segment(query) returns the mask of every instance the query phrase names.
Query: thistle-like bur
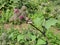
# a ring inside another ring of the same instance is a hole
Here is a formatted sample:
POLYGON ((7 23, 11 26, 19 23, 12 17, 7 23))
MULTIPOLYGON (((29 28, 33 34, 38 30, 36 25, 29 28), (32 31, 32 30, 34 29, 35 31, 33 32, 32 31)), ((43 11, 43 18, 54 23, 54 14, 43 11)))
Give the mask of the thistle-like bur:
POLYGON ((14 15, 12 15, 12 16, 9 20, 9 22, 21 22, 21 23, 25 21, 28 23, 32 23, 32 21, 28 18, 28 14, 27 7, 26 6, 22 6, 21 9, 15 8, 14 11, 14 15))
POLYGON ((22 6, 21 9, 19 9, 15 8, 14 11, 14 16, 13 14, 9 20, 9 22, 20 20, 21 20, 25 19, 27 15, 26 6, 22 6))

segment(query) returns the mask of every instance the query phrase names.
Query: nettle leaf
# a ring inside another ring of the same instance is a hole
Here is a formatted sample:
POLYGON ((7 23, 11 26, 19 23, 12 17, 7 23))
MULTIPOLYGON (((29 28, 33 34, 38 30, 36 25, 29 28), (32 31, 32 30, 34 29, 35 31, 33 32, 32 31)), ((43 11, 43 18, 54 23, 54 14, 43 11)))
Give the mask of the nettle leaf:
POLYGON ((40 39, 38 39, 37 45, 42 45, 47 43, 43 40, 41 39, 40 39))
POLYGON ((17 40, 18 42, 23 39, 24 39, 24 35, 21 34, 17 36, 17 40))
POLYGON ((44 25, 46 29, 49 29, 51 26, 56 24, 57 22, 57 20, 53 18, 50 18, 50 19, 46 21, 44 25))

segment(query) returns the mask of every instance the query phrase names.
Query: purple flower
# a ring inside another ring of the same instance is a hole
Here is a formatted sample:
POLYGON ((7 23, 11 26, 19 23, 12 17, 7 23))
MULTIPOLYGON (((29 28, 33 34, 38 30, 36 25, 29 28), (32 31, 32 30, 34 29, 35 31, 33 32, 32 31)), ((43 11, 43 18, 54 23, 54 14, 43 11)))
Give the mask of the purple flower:
POLYGON ((21 15, 20 14, 19 19, 23 20, 24 18, 25 17, 21 15))

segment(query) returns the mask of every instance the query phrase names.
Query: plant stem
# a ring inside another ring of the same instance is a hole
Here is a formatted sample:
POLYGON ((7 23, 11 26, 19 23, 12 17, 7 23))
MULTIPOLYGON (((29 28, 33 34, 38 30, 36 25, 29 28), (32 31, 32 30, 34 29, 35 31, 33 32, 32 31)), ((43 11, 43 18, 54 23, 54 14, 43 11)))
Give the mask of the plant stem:
POLYGON ((43 32, 34 25, 30 23, 31 27, 32 26, 36 29, 42 33, 46 40, 46 44, 44 45, 48 45, 48 40, 46 36, 46 31, 47 31, 45 27, 43 27, 43 31, 45 32, 43 32))

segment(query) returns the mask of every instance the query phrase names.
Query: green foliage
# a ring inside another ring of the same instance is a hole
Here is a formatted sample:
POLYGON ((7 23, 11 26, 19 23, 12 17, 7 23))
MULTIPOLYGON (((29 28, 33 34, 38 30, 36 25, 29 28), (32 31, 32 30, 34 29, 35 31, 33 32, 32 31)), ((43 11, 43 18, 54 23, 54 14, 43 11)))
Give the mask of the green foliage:
MULTIPOLYGON (((60 0, 0 0, 0 12, 2 9, 2 13, 0 13, 0 37, 1 37, 3 33, 6 33, 7 37, 8 38, 3 41, 0 40, 0 44, 1 42, 3 43, 1 44, 0 45, 5 44, 8 45, 45 45, 46 44, 46 40, 44 36, 43 38, 43 35, 38 31, 36 30, 38 29, 36 29, 32 27, 33 28, 29 27, 33 30, 28 29, 28 31, 26 30, 21 33, 17 30, 14 30, 12 26, 12 29, 7 31, 4 30, 4 26, 2 25, 1 24, 9 23, 9 18, 13 15, 13 11, 15 7, 19 8, 20 9, 24 4, 26 6, 29 13, 28 16, 32 19, 33 25, 42 31, 45 32, 46 38, 47 36, 48 41, 50 44, 51 45, 60 45, 60 38, 58 37, 56 37, 58 36, 53 34, 53 33, 47 31, 51 31, 50 30, 51 27, 55 27, 60 29, 60 0)), ((17 23, 17 24, 21 23, 17 21, 15 22, 14 23, 18 22, 17 23)))
POLYGON ((43 40, 41 39, 39 39, 37 45, 42 45, 43 43, 43 45, 47 43, 43 40))
MULTIPOLYGON (((4 40, 5 37, 4 36, 5 36, 5 34, 8 36, 6 38, 5 40, 6 41, 6 45, 8 45, 8 44, 11 45, 12 44, 15 45, 17 41, 17 43, 22 45, 22 43, 24 43, 24 45, 28 44, 29 45, 29 44, 32 45, 32 44, 35 45, 35 44, 38 45, 38 44, 45 44, 45 41, 40 38, 37 37, 35 34, 33 34, 34 32, 32 31, 32 32, 30 32, 32 30, 26 31, 26 33, 23 33, 24 31, 21 33, 18 32, 18 30, 15 30, 13 29, 13 30, 9 30, 9 31, 7 30, 3 36, 2 35, 0 36, 1 39, 1 36, 4 38, 2 40, 4 40), (36 38, 38 38, 38 42, 36 43, 36 38), (41 41, 41 43, 39 43, 41 41), (9 41, 7 42, 7 41, 9 41), (39 41, 40 40, 40 41, 39 41)), ((37 32, 37 35, 39 35, 39 33, 37 32)), ((1 40, 0 40, 0 43, 1 43, 1 40)), ((2 34, 4 33, 3 31, 2 34)), ((3 43, 3 42, 2 43, 3 43)))
POLYGON ((10 18, 12 14, 13 16, 13 9, 9 10, 8 8, 6 11, 2 11, 2 15, 0 16, 3 18, 0 19, 0 23, 4 23, 9 22, 9 18, 10 18))
POLYGON ((60 40, 58 37, 60 37, 54 34, 52 34, 54 33, 48 30, 46 34, 49 40, 49 43, 52 45, 56 45, 54 44, 59 45, 60 45, 60 43, 57 43, 57 41, 60 42, 59 40, 60 40))
MULTIPOLYGON (((30 44, 30 45, 35 45, 36 44, 36 45, 42 45, 42 44, 45 45, 47 43, 45 42, 46 41, 45 38, 43 36, 41 36, 41 34, 39 34, 40 32, 37 31, 36 30, 32 30, 32 33, 31 30, 28 31, 26 30, 26 32, 24 30, 22 30, 23 31, 22 33, 19 33, 19 31, 18 30, 14 30, 14 29, 13 30, 11 29, 11 30, 4 31, 2 30, 3 32, 1 33, 0 39, 3 33, 5 33, 8 36, 6 37, 7 39, 5 39, 6 45, 10 44, 9 45, 12 45, 12 44, 15 45, 17 43, 22 45, 22 43, 24 43, 24 45, 29 45, 30 44), (35 34, 35 31, 36 31, 36 34, 35 34), (25 32, 24 34, 23 32, 25 32), (36 39, 38 39, 37 41, 36 39), (36 41, 38 42, 36 43, 36 41), (37 37, 37 36, 39 36, 37 37), (41 37, 42 37, 42 38, 41 37)), ((56 44, 59 45, 60 43, 59 43, 60 41, 59 41, 60 40, 57 35, 55 35, 53 33, 48 30, 46 34, 48 40, 50 45, 51 44, 52 45, 52 44, 54 45, 56 44)), ((5 37, 4 38, 5 38, 5 37)), ((1 40, 0 40, 1 41, 1 40)), ((1 42, 0 42, 1 43, 1 42)), ((4 43, 4 42, 3 43, 4 43)))

